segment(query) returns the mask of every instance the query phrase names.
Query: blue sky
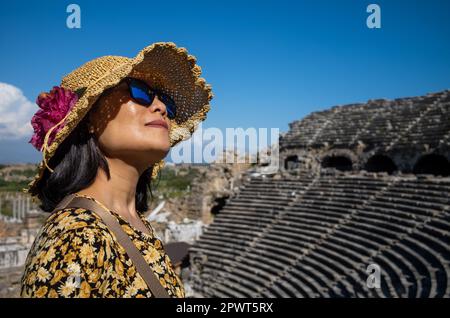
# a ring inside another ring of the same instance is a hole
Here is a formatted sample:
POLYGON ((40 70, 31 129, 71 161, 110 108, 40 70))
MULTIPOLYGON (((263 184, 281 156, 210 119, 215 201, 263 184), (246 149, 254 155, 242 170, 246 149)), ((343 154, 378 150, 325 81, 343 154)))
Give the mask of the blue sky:
MULTIPOLYGON (((277 127, 282 131, 287 131, 289 122, 303 117, 310 112, 341 104, 367 101, 372 98, 392 98, 421 95, 450 88, 450 1, 366 1, 356 0, 274 1, 254 0, 228 1, 42 1, 0 1, 0 82, 9 84, 21 90, 25 98, 33 103, 39 93, 59 84, 61 77, 91 59, 105 55, 135 56, 140 49, 156 41, 170 41, 187 48, 190 53, 196 56, 206 79, 212 85, 215 96, 208 118, 203 127, 244 127, 277 127), (66 6, 76 2, 81 8, 81 29, 67 29, 66 24, 66 6), (371 2, 381 6, 381 29, 368 29, 366 8, 371 2)), ((37 162, 41 155, 27 142, 29 138, 10 139, 0 137, 0 162, 37 162)))

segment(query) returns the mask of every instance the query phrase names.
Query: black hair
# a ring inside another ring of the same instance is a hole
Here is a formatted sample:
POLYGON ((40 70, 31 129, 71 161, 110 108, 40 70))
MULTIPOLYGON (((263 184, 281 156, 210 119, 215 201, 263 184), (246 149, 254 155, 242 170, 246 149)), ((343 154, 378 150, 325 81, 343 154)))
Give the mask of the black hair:
MULTIPOLYGON (((48 165, 54 170, 52 173, 47 169, 44 170, 43 176, 38 182, 33 190, 32 195, 37 195, 41 202, 39 207, 44 211, 51 212, 65 196, 79 191, 89 186, 95 179, 99 168, 103 169, 110 180, 110 174, 109 167, 105 157, 98 146, 97 137, 88 131, 88 116, 86 115, 75 128, 58 147, 53 157, 49 160, 48 165)), ((137 213, 142 213, 148 210, 148 193, 151 201, 153 199, 151 175, 152 175, 153 165, 144 171, 139 178, 137 183, 135 200, 137 213)))

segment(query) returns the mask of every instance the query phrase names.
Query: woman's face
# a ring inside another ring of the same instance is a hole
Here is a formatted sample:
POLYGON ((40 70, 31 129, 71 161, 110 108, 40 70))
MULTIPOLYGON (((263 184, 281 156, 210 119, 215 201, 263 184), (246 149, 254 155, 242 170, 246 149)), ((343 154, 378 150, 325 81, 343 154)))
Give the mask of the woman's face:
POLYGON ((170 121, 167 117, 165 105, 156 96, 150 106, 144 106, 133 100, 130 96, 128 86, 125 82, 121 82, 109 92, 100 98, 98 107, 89 114, 90 129, 93 129, 99 143, 99 147, 106 156, 112 158, 118 158, 144 168, 144 169, 164 158, 170 149, 170 141, 169 137, 170 121), (145 124, 155 120, 162 120, 166 122, 169 128, 167 129, 160 126, 150 126, 145 124))

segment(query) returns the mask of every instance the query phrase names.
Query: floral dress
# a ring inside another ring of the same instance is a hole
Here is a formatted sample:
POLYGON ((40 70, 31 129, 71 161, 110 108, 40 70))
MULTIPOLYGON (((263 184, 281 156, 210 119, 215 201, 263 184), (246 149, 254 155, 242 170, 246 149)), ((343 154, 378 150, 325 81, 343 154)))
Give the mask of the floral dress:
MULTIPOLYGON (((98 215, 91 211, 83 208, 64 208, 50 215, 41 229, 35 240, 27 257, 24 273, 21 282, 21 297, 27 297, 149 297, 153 297, 145 282, 122 247, 111 233, 98 215)), ((171 261, 165 252, 161 241, 155 236, 153 228, 145 218, 141 216, 142 221, 150 230, 151 236, 135 228, 116 212, 109 210, 118 220, 123 229, 130 237, 171 297, 184 298, 184 288, 180 279, 174 271, 171 261)), ((77 196, 84 197, 94 201, 104 207, 99 201, 92 197, 77 194, 77 196)))

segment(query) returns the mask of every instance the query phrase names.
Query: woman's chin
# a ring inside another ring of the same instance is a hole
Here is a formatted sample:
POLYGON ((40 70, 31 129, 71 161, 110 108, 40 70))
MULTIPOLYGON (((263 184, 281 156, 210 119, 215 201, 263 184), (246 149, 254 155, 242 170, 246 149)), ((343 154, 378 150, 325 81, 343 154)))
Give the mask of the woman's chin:
POLYGON ((147 150, 146 152, 154 154, 154 156, 159 157, 162 159, 169 153, 170 149, 170 144, 160 144, 158 145, 152 145, 152 147, 148 149, 147 150))

